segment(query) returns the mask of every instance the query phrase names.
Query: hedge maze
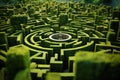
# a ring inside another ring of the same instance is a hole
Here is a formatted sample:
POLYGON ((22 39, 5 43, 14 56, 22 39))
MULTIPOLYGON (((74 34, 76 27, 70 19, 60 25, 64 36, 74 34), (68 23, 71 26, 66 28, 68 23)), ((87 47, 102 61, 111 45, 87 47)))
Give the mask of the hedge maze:
POLYGON ((18 3, 11 5, 0 6, 0 50, 1 48, 0 55, 0 64, 1 74, 0 80, 119 80, 120 70, 120 53, 120 8, 114 8, 110 6, 91 4, 86 4, 78 2, 71 2, 65 3, 59 2, 40 2, 32 1, 34 2, 22 3, 23 4, 18 3))

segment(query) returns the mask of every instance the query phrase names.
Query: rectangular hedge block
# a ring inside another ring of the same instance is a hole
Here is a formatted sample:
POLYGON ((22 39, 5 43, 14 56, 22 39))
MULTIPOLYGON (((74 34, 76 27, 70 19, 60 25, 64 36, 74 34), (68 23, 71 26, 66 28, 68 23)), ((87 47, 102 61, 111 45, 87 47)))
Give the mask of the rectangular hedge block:
POLYGON ((75 79, 73 80, 118 80, 120 79, 119 74, 120 76, 120 55, 118 54, 110 54, 104 53, 100 52, 102 53, 85 52, 78 52, 77 54, 76 52, 75 60, 74 69, 75 75, 75 79))
MULTIPOLYGON (((16 45, 18 46, 10 47, 10 48, 7 53, 7 65, 6 66, 8 71, 9 79, 10 80, 14 80, 15 77, 19 72, 24 71, 22 73, 26 74, 20 77, 25 77, 25 75, 29 77, 29 75, 30 69, 29 71, 30 67, 30 58, 29 60, 30 56, 28 48, 23 45, 16 45), (27 72, 27 73, 23 70, 25 70, 28 69, 27 72)), ((31 80, 29 79, 27 78, 27 80, 31 80)))
POLYGON ((0 32, 0 44, 7 44, 7 36, 5 32, 0 32))
POLYGON ((11 15, 10 22, 13 27, 14 25, 14 29, 17 30, 21 30, 22 28, 21 29, 20 24, 27 24, 27 21, 28 19, 26 15, 13 15, 12 17, 11 15))
POLYGON ((48 74, 47 72, 46 79, 44 80, 62 80, 60 76, 60 73, 54 72, 49 72, 48 74))
POLYGON ((75 73, 60 73, 61 79, 64 80, 73 80, 75 75, 73 74, 75 73))
POLYGON ((73 72, 73 65, 75 58, 74 56, 70 56, 68 62, 68 68, 69 72, 73 72))
POLYGON ((56 61, 55 57, 51 57, 50 64, 50 71, 53 72, 62 72, 63 70, 63 62, 61 61, 56 61))
POLYGON ((38 64, 37 68, 40 69, 50 69, 50 65, 48 64, 38 64))

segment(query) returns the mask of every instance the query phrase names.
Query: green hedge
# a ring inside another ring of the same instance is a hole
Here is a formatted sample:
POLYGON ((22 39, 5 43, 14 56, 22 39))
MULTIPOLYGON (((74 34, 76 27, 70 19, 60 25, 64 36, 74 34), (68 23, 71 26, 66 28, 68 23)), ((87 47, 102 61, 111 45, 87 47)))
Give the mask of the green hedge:
POLYGON ((119 58, 120 60, 120 55, 118 54, 106 54, 102 52, 98 53, 90 52, 78 52, 75 56, 75 60, 74 69, 75 75, 76 75, 74 80, 119 80, 120 70, 120 62, 119 58))

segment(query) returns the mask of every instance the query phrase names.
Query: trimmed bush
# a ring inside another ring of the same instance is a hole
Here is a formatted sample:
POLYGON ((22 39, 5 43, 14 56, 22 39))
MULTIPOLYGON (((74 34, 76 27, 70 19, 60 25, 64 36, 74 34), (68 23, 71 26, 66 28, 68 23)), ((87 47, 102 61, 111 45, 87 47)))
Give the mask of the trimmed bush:
POLYGON ((76 75, 74 80, 119 80, 120 70, 120 59, 119 61, 120 55, 118 54, 106 54, 101 52, 101 53, 85 52, 78 52, 76 55, 75 60, 76 58, 74 68, 75 75, 76 75))

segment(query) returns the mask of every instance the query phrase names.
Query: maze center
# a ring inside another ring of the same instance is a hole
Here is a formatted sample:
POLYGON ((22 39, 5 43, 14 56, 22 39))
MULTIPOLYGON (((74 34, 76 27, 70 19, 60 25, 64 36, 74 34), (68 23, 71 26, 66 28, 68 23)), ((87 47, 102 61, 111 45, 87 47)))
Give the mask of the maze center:
POLYGON ((49 38, 54 41, 66 41, 71 39, 73 37, 71 35, 64 33, 55 33, 51 35, 50 34, 49 38))

